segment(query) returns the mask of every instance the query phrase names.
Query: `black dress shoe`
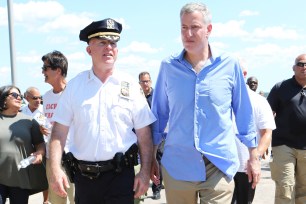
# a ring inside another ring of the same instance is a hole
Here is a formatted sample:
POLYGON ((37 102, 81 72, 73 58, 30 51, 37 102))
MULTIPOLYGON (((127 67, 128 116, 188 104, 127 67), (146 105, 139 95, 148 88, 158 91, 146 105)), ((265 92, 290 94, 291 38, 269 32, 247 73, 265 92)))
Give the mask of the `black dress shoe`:
POLYGON ((154 192, 152 198, 154 200, 159 200, 161 198, 160 193, 161 192, 154 192))

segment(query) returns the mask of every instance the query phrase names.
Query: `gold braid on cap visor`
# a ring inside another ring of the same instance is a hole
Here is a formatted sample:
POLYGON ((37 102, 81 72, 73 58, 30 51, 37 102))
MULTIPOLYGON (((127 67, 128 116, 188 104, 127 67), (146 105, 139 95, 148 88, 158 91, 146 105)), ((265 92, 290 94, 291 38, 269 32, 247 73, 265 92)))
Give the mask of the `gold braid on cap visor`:
POLYGON ((95 33, 88 36, 88 39, 95 37, 102 36, 112 36, 120 38, 120 34, 113 32, 97 32, 99 33, 95 33))

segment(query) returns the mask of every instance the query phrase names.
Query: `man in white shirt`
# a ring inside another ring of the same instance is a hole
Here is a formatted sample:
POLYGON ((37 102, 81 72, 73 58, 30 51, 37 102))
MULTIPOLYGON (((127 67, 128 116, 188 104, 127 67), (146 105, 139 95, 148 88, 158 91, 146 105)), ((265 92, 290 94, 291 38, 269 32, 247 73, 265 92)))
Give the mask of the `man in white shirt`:
MULTIPOLYGON (((43 111, 42 101, 42 97, 39 90, 35 87, 29 87, 24 94, 24 97, 27 101, 29 103, 21 108, 21 112, 27 115, 31 116, 40 124, 45 123, 45 117, 43 111)), ((43 191, 43 202, 44 204, 48 204, 48 190, 44 190, 46 191, 43 191)), ((44 137, 45 139, 46 142, 46 137, 44 137)))
MULTIPOLYGON (((45 116, 48 120, 51 127, 47 128, 48 134, 48 141, 46 146, 47 150, 46 149, 47 165, 47 174, 49 183, 50 185, 50 163, 49 146, 51 130, 54 122, 53 115, 56 109, 58 101, 62 94, 67 84, 66 79, 68 68, 68 61, 66 57, 60 52, 55 50, 51 52, 44 55, 41 60, 43 61, 42 72, 45 78, 45 82, 50 84, 53 87, 43 95, 43 107, 45 116)), ((69 199, 70 204, 74 203, 74 185, 70 183, 70 187, 67 189, 68 195, 68 199, 66 197, 61 197, 56 194, 49 186, 49 199, 51 203, 62 204, 66 204, 69 199)), ((68 151, 67 145, 65 151, 68 151)))
MULTIPOLYGON (((270 106, 268 102, 264 97, 252 90, 248 86, 248 91, 253 111, 253 115, 256 128, 257 132, 258 145, 257 150, 260 158, 265 158, 267 150, 270 145, 272 137, 272 131, 276 128, 274 120, 273 113, 270 106)), ((232 204, 248 204, 252 203, 255 193, 255 187, 253 190, 251 183, 249 183, 247 173, 246 175, 247 162, 249 158, 248 150, 246 146, 236 137, 236 142, 240 164, 238 171, 234 177, 235 185, 234 193, 232 200, 232 204)), ((244 60, 240 59, 240 65, 243 71, 244 79, 247 75, 247 69, 244 60)))
POLYGON ((42 96, 40 94, 39 90, 35 87, 29 87, 24 94, 24 97, 27 101, 29 103, 21 108, 21 112, 27 115, 29 115, 33 117, 37 115, 38 114, 43 114, 43 107, 41 104, 42 100, 42 96))

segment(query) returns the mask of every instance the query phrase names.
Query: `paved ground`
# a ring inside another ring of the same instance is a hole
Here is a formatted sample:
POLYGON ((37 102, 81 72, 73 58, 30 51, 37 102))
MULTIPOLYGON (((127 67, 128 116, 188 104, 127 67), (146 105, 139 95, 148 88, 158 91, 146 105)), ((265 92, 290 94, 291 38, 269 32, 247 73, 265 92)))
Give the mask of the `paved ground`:
MULTIPOLYGON (((258 186, 257 187, 255 196, 253 204, 273 204, 274 202, 274 192, 275 188, 274 183, 271 179, 269 167, 269 165, 267 161, 262 161, 262 175, 261 180, 258 186)), ((166 204, 166 202, 164 190, 162 190, 161 195, 161 199, 157 200, 153 200, 151 199, 152 193, 150 188, 148 192, 148 197, 144 200, 143 204, 166 204)), ((29 204, 42 204, 42 193, 37 193, 39 194, 32 195, 29 200, 29 204)))

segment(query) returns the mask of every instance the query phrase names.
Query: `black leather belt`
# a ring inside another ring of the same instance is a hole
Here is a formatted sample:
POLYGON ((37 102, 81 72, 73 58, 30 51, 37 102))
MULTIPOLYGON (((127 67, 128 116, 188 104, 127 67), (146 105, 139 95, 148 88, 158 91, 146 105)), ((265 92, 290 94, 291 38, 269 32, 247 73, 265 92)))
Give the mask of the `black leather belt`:
POLYGON ((113 170, 117 173, 121 173, 123 168, 132 168, 136 165, 138 164, 138 146, 134 143, 124 154, 121 152, 117 152, 112 160, 96 162, 91 162, 74 159, 74 165, 78 171, 79 170, 82 175, 87 177, 91 179, 96 178, 102 173, 105 172, 113 170))
POLYGON ((89 177, 90 179, 97 178, 100 174, 101 173, 116 169, 115 168, 115 166, 113 164, 112 160, 105 161, 99 162, 90 162, 78 160, 77 162, 77 166, 83 176, 89 177))

